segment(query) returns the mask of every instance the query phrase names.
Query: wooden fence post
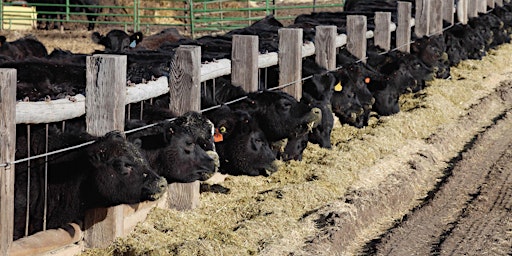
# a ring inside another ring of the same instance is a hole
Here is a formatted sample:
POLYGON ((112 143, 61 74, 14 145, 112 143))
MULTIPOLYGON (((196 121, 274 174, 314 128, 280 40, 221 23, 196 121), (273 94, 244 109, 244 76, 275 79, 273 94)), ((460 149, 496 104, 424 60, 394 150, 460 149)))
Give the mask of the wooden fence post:
POLYGON ((443 0, 432 0, 430 4, 430 23, 429 27, 428 36, 430 36, 442 33, 443 27, 443 8, 445 8, 443 4, 443 0))
POLYGON ((467 24, 468 22, 468 11, 469 1, 471 0, 459 0, 457 6, 457 13, 458 21, 462 23, 463 24, 467 24))
POLYGON ((315 62, 325 69, 329 70, 334 70, 336 67, 336 45, 337 27, 332 25, 322 25, 320 26, 316 26, 315 45, 315 62))
POLYGON ((410 28, 411 20, 411 12, 412 4, 409 2, 398 1, 398 22, 396 32, 396 41, 397 49, 404 52, 410 52, 411 26, 410 28))
MULTIPOLYGON (((189 111, 200 111, 201 107, 200 95, 201 91, 200 82, 201 50, 200 46, 188 46, 182 45, 176 51, 169 79, 170 106, 170 110, 176 114, 181 115, 189 111)), ((199 181, 188 183, 171 183, 168 188, 169 207, 179 210, 188 210, 196 208, 200 206, 199 193, 200 185, 199 181)))
POLYGON ((443 15, 443 19, 449 23, 451 26, 454 22, 454 1, 447 0, 449 1, 444 0, 442 1, 443 15))
MULTIPOLYGON (((108 132, 115 130, 124 131, 125 106, 126 90, 126 77, 127 57, 123 55, 113 55, 101 54, 87 57, 86 62, 87 71, 86 76, 87 83, 86 88, 86 120, 87 132, 95 136, 102 136, 108 132)), ((84 220, 85 232, 84 240, 87 247, 104 248, 117 237, 123 235, 124 225, 123 205, 113 207, 93 209, 88 211, 84 220)))
POLYGON ((490 0, 478 0, 477 3, 477 13, 486 13, 487 9, 487 2, 490 0))
POLYGON ((279 73, 279 86, 291 83, 294 83, 282 89, 282 91, 287 92, 298 100, 300 100, 302 96, 302 56, 303 34, 303 30, 298 28, 283 28, 278 30, 279 42, 278 63, 280 72, 279 73))
MULTIPOLYGON (((11 163, 15 160, 16 138, 16 123, 15 119, 16 109, 16 89, 17 73, 16 69, 0 69, 0 158, 0 165, 11 163)), ((0 166, 0 255, 7 255, 12 244, 13 239, 14 211, 14 165, 9 165, 5 166, 0 166)))
POLYGON ((259 41, 258 36, 248 35, 234 35, 232 43, 231 75, 232 83, 233 85, 240 86, 247 92, 252 92, 257 91, 259 82, 258 77, 258 60, 259 52, 258 47, 259 41))
POLYGON ((366 39, 367 25, 367 20, 366 16, 360 15, 347 15, 347 42, 346 46, 348 51, 353 55, 364 62, 366 62, 367 38, 366 39))
POLYGON ((416 4, 415 9, 416 9, 415 16, 415 20, 414 33, 416 37, 420 38, 424 36, 429 34, 430 19, 431 17, 430 0, 416 0, 416 4))
POLYGON ((383 49, 387 51, 389 51, 391 47, 391 13, 389 12, 376 12, 375 15, 375 23, 374 40, 374 44, 381 47, 383 49))
POLYGON ((468 0, 468 18, 473 18, 478 16, 478 1, 480 0, 468 0))

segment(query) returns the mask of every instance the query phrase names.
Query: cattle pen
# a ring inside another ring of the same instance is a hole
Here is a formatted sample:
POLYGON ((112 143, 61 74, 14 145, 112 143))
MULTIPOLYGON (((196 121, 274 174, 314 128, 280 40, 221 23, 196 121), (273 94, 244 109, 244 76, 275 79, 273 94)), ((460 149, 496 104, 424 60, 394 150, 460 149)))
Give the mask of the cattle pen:
POLYGON ((336 26, 323 26, 317 27, 317 43, 302 43, 302 29, 283 29, 279 32, 285 40, 279 41, 280 53, 259 54, 257 50, 258 38, 254 36, 235 36, 233 42, 233 60, 223 59, 210 63, 200 63, 200 48, 188 46, 179 48, 169 78, 162 77, 150 82, 127 87, 121 86, 100 86, 109 83, 125 85, 126 79, 119 67, 126 67, 126 58, 122 56, 104 55, 90 56, 87 68, 87 85, 88 97, 79 95, 66 99, 44 102, 16 102, 16 70, 0 70, 0 158, 0 254, 5 255, 31 255, 56 252, 62 255, 78 254, 85 248, 106 247, 114 238, 128 234, 137 222, 143 220, 152 207, 183 209, 193 209, 199 206, 199 182, 188 184, 170 184, 168 196, 156 202, 133 205, 125 205, 91 211, 84 222, 85 230, 76 225, 74 235, 62 230, 48 230, 12 242, 14 171, 17 161, 28 161, 28 159, 14 159, 15 149, 16 124, 42 124, 59 122, 86 115, 88 120, 87 129, 91 134, 103 134, 114 129, 123 130, 126 104, 134 104, 168 93, 172 99, 170 109, 178 113, 189 111, 200 111, 200 97, 201 83, 231 73, 233 84, 241 85, 248 91, 256 91, 258 87, 258 69, 279 65, 283 68, 279 80, 280 85, 286 86, 284 90, 297 98, 301 97, 301 58, 314 55, 318 63, 330 70, 335 69, 334 61, 337 48, 344 46, 363 61, 366 56, 366 39, 371 38, 386 50, 390 50, 391 33, 396 33, 398 50, 408 51, 412 32, 420 36, 442 33, 444 20, 452 24, 454 12, 463 23, 470 18, 486 12, 488 7, 503 5, 501 1, 472 0, 462 1, 456 13, 452 1, 427 1, 417 0, 415 16, 412 20, 411 3, 399 2, 397 24, 391 23, 391 13, 376 13, 376 26, 375 31, 366 31, 366 16, 348 16, 347 34, 336 34, 336 26), (118 96, 112 105, 112 95, 118 96), (100 118, 106 115, 114 117, 108 119, 100 118))

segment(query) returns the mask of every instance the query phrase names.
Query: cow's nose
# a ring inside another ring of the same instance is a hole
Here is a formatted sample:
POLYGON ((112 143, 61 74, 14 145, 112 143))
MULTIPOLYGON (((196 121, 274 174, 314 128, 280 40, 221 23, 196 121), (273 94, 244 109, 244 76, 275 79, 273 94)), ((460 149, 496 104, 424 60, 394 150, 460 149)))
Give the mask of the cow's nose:
POLYGON ((164 177, 160 177, 158 181, 157 182, 157 186, 161 191, 162 192, 166 190, 167 188, 168 183, 167 182, 165 178, 164 177))

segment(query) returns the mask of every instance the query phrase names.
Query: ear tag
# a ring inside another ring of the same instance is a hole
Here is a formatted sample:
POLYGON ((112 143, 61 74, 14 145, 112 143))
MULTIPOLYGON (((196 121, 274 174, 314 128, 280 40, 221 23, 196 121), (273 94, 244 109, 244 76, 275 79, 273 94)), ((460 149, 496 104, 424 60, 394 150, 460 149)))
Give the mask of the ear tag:
POLYGON ((364 80, 365 83, 368 84, 369 84, 371 80, 370 77, 366 77, 364 80))
POLYGON ((343 88, 341 84, 341 82, 340 82, 334 86, 334 91, 339 92, 341 92, 343 88))
POLYGON ((216 130, 215 128, 214 138, 214 142, 222 142, 223 140, 223 135, 220 133, 218 127, 216 130))
POLYGON ((129 47, 131 48, 135 48, 136 46, 136 40, 134 40, 130 43, 129 47))

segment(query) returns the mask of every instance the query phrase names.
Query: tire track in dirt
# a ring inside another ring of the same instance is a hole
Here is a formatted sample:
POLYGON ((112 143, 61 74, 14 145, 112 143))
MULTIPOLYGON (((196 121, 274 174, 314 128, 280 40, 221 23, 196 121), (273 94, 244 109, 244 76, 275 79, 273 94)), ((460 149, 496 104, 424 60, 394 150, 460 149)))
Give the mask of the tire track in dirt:
POLYGON ((512 175, 512 132, 512 111, 508 108, 504 113, 496 118, 495 123, 477 135, 463 153, 452 162, 452 167, 446 171, 446 177, 439 186, 437 191, 424 203, 391 229, 377 241, 373 241, 367 248, 366 253, 372 255, 507 255, 511 248, 512 232, 512 219, 509 217, 512 203, 512 175))
MULTIPOLYGON (((490 171, 476 198, 469 206, 465 212, 457 222, 452 232, 446 236, 444 241, 438 245, 439 255, 469 255, 473 254, 486 255, 510 255, 512 244, 512 218, 510 217, 512 202, 512 145, 509 146, 490 171)), ((509 133, 505 136, 510 137, 510 126, 509 133)))

